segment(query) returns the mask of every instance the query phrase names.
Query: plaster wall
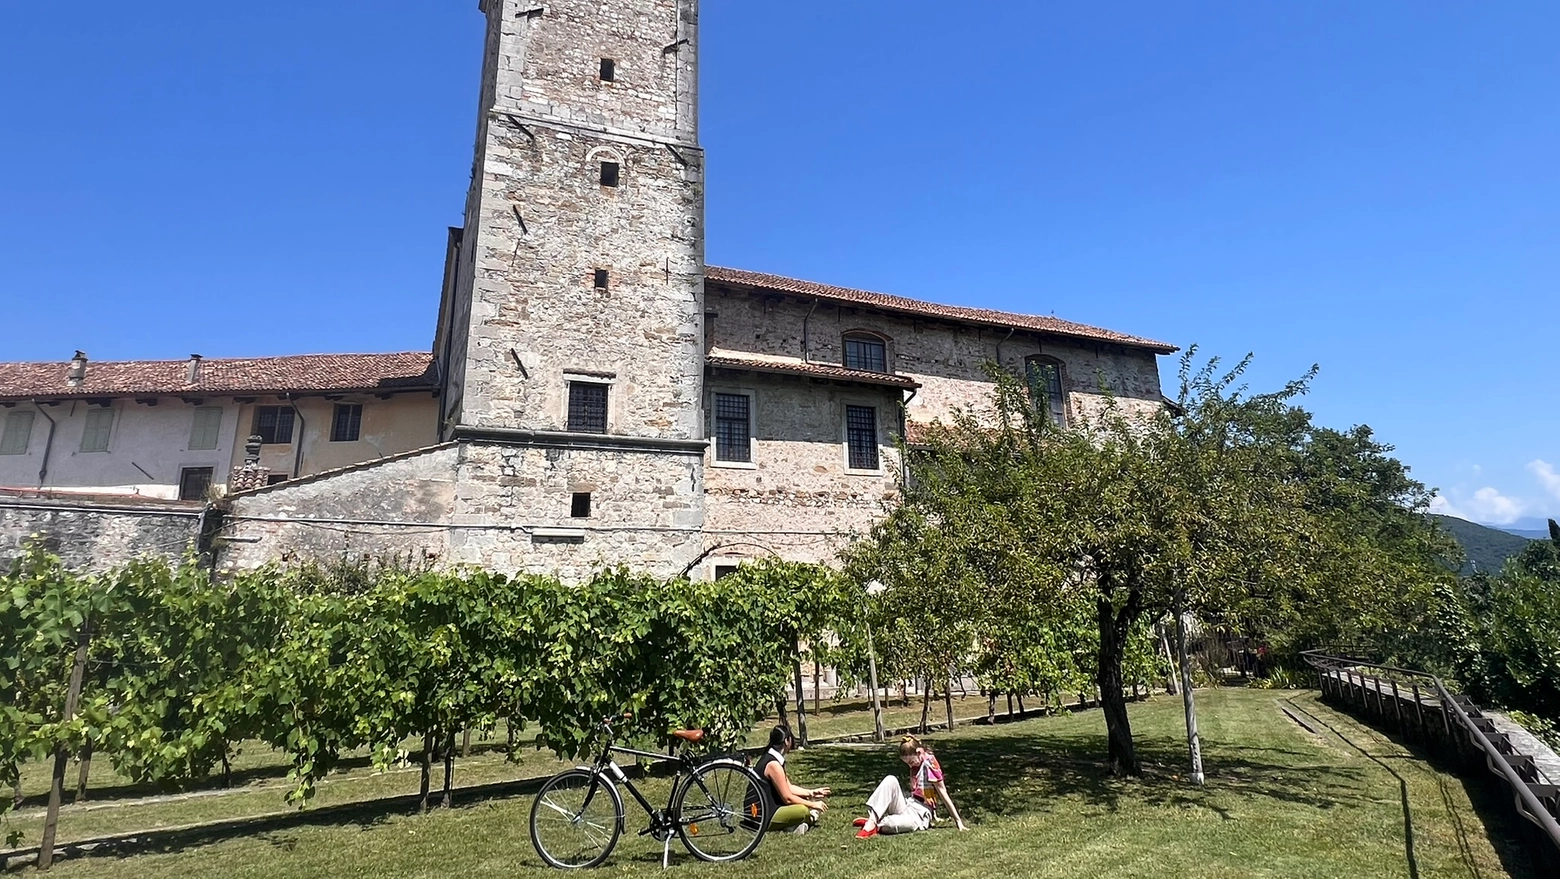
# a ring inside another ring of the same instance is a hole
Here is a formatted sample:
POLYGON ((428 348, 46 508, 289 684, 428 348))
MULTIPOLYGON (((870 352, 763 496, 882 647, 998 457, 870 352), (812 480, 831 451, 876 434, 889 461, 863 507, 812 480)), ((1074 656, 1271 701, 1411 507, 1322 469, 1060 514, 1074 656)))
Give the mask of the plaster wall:
POLYGON ((243 464, 245 443, 256 428, 256 410, 263 406, 291 405, 298 410, 290 443, 265 444, 261 449, 261 464, 277 475, 307 476, 431 446, 438 442, 438 400, 429 392, 410 392, 383 399, 374 394, 344 395, 337 399, 306 397, 298 399, 264 398, 238 406, 236 433, 228 463, 232 468, 243 464), (357 441, 331 442, 335 405, 356 404, 363 406, 359 437, 357 441), (302 446, 301 466, 297 455, 300 442, 302 446))
POLYGON ((107 408, 80 399, 54 405, 22 403, 11 409, 0 409, 0 427, 9 412, 33 411, 31 435, 24 455, 0 455, 0 487, 65 488, 91 493, 116 493, 170 499, 177 499, 182 468, 213 467, 213 484, 225 481, 231 459, 239 407, 230 399, 213 398, 202 400, 202 405, 223 410, 216 449, 190 450, 196 406, 175 397, 156 397, 154 406, 127 398, 111 399, 107 408), (107 452, 81 451, 90 411, 104 409, 114 412, 107 452), (50 417, 57 423, 51 443, 49 435, 50 417), (40 478, 47 453, 47 474, 40 478))

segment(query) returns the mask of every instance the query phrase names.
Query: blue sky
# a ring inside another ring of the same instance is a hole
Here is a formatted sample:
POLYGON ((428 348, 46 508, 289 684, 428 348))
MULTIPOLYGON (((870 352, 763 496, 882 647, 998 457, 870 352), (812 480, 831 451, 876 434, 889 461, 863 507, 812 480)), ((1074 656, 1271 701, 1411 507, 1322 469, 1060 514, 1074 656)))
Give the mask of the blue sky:
MULTIPOLYGON (((1254 388, 1266 389, 1321 364, 1309 405, 1326 425, 1371 424, 1456 513, 1491 523, 1560 514, 1560 51, 1560 3, 1173 2, 1045 3, 848 0, 831 4, 704 0, 703 139, 709 154, 709 261, 927 299, 1063 316, 1236 358, 1255 351, 1254 388)), ((446 226, 458 223, 470 164, 482 22, 475 3, 335 0, 78 6, 0 1, 0 360, 66 360, 77 347, 100 359, 419 349, 430 346, 446 226)))

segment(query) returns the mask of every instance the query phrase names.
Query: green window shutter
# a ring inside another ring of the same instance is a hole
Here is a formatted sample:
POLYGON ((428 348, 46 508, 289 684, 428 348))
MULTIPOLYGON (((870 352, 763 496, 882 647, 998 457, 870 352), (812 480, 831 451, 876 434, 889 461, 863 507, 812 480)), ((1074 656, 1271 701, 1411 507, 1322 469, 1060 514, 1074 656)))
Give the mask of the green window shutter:
POLYGON ((85 429, 83 435, 80 452, 104 452, 108 451, 115 410, 108 408, 92 408, 87 412, 85 429))
POLYGON ((199 407, 194 410, 192 431, 188 449, 193 450, 213 450, 218 448, 223 411, 221 407, 199 407))
POLYGON ((21 455, 26 454, 33 426, 34 413, 30 411, 16 411, 8 414, 5 422, 3 435, 0 435, 0 455, 21 455))

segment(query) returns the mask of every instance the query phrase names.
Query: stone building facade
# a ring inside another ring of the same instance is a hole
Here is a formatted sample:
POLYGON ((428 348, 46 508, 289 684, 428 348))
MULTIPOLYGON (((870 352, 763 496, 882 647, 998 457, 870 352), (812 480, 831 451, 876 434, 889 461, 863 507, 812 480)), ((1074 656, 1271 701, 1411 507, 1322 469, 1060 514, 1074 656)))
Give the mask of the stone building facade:
POLYGON ((662 576, 715 577, 746 560, 766 556, 825 562, 893 506, 902 474, 899 448, 917 427, 989 398, 988 362, 1029 380, 1057 420, 1075 418, 1110 394, 1136 408, 1162 406, 1156 357, 1176 349, 1163 343, 1052 318, 944 305, 704 264, 704 155, 698 140, 698 0, 482 0, 487 27, 477 118, 476 152, 462 227, 450 230, 430 368, 429 431, 390 454, 334 463, 337 468, 234 494, 222 503, 213 545, 222 566, 251 566, 278 559, 395 556, 583 578, 602 566, 622 565, 662 576))

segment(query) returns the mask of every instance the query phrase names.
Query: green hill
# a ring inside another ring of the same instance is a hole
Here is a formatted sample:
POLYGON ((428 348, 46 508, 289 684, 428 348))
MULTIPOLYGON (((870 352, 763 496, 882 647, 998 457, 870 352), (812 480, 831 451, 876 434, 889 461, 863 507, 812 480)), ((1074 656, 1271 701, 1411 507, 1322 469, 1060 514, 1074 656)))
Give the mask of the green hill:
POLYGON ((1522 551, 1531 539, 1453 517, 1442 515, 1431 516, 1460 543, 1468 559, 1462 573, 1471 574, 1475 569, 1492 573, 1500 570, 1507 558, 1522 551))

